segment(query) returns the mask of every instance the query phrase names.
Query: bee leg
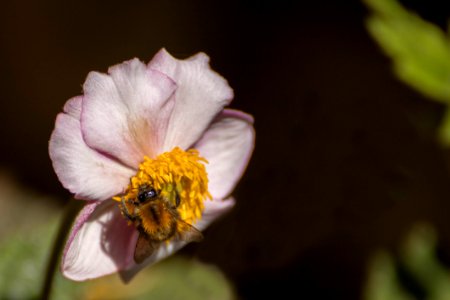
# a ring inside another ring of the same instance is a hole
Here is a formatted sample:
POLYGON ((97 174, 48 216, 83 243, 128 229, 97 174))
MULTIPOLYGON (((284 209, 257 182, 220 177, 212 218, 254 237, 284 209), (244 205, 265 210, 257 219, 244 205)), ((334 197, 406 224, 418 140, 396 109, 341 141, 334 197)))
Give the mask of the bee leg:
POLYGON ((176 195, 175 199, 176 203, 176 207, 177 207, 179 206, 181 201, 179 193, 176 191, 175 194, 176 194, 175 197, 176 195))
POLYGON ((136 217, 131 214, 130 213, 126 205, 125 201, 126 201, 124 197, 123 196, 121 200, 122 204, 122 209, 123 207, 122 211, 124 216, 130 221, 134 222, 136 219, 136 217))

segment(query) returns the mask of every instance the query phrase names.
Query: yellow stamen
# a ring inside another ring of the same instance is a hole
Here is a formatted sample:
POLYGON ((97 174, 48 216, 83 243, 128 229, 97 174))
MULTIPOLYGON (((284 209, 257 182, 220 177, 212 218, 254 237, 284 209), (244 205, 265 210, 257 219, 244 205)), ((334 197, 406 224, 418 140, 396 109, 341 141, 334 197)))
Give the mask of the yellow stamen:
POLYGON ((172 151, 163 153, 154 159, 144 157, 144 161, 140 164, 137 174, 130 179, 130 183, 122 196, 113 197, 113 199, 120 202, 123 197, 127 200, 133 201, 137 198, 140 186, 145 185, 149 185, 159 192, 160 196, 165 198, 175 204, 177 195, 180 197, 180 204, 177 209, 180 215, 181 219, 190 224, 194 223, 201 217, 204 206, 203 201, 207 198, 212 198, 208 190, 208 180, 205 165, 208 161, 201 157, 196 149, 191 149, 184 151, 177 146, 172 151))

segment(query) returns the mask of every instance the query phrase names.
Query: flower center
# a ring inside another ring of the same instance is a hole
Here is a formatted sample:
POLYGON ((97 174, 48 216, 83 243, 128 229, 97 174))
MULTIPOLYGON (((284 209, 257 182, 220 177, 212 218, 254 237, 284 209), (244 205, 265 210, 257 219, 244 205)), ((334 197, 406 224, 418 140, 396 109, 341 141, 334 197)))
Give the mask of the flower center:
POLYGON ((144 161, 140 164, 137 174, 130 179, 130 182, 123 196, 113 197, 115 201, 122 201, 123 197, 127 201, 135 202, 138 199, 139 193, 143 186, 150 186, 157 192, 159 197, 162 197, 177 207, 177 210, 182 220, 190 224, 194 223, 201 218, 204 205, 203 201, 207 198, 212 199, 208 189, 208 179, 204 163, 208 163, 206 159, 200 156, 196 149, 190 149, 185 151, 176 146, 172 151, 163 153, 153 159, 144 156, 144 161))

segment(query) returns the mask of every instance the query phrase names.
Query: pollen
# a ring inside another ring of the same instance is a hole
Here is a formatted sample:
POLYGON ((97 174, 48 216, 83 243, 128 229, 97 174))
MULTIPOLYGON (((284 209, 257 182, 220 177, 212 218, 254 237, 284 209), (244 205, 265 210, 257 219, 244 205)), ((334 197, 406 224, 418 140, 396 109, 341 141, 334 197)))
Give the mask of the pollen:
POLYGON ((176 146, 173 150, 161 154, 154 159, 145 156, 143 162, 140 164, 136 175, 132 177, 124 195, 112 198, 117 201, 122 201, 122 197, 132 201, 138 197, 139 187, 146 185, 150 185, 158 192, 160 197, 164 197, 174 205, 179 201, 177 209, 182 220, 192 225, 201 218, 204 207, 204 201, 212 198, 208 190, 208 179, 205 166, 208 162, 205 158, 201 157, 197 149, 190 149, 185 151, 176 146))

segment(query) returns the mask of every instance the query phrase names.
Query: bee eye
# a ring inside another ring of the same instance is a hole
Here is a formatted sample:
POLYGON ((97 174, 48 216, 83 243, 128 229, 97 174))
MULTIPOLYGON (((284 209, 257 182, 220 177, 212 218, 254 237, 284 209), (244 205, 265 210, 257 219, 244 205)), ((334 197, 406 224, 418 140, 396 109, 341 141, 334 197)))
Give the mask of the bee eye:
POLYGON ((157 195, 157 193, 155 189, 151 188, 140 192, 137 197, 139 202, 142 203, 147 201, 151 199, 156 197, 157 195))

